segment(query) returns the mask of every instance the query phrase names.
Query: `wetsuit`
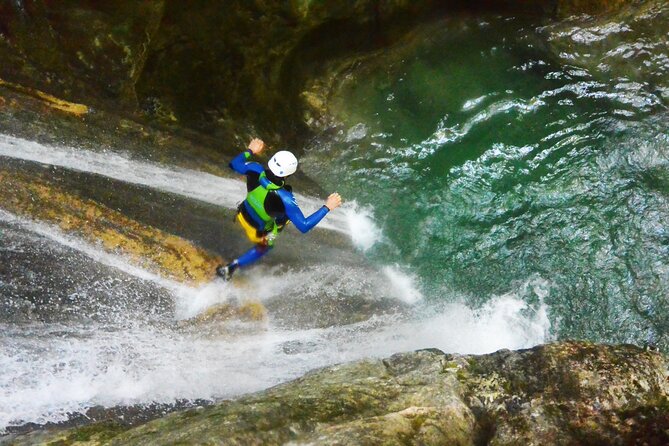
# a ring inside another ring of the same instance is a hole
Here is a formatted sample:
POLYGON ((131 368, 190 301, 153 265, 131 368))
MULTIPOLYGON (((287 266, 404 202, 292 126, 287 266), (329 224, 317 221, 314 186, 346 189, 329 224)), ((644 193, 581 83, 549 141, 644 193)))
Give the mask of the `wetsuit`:
POLYGON ((245 266, 258 260, 272 248, 275 237, 283 228, 288 221, 292 222, 302 233, 306 233, 318 224, 330 210, 325 205, 306 218, 297 204, 290 187, 286 185, 283 179, 274 175, 270 170, 266 170, 259 163, 250 161, 252 153, 249 149, 234 158, 229 165, 236 172, 247 176, 247 197, 238 208, 237 219, 245 230, 248 238, 257 245, 242 255, 232 263, 236 266, 245 266))

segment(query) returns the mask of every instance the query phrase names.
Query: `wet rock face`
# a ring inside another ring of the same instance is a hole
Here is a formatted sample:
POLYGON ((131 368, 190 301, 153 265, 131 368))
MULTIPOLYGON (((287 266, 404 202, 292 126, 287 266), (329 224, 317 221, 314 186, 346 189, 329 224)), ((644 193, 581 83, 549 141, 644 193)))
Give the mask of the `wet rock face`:
POLYGON ((151 226, 143 224, 93 200, 83 198, 41 178, 32 178, 25 174, 11 169, 0 167, 0 183, 4 185, 0 192, 0 200, 3 208, 19 215, 30 217, 56 225, 65 233, 75 234, 107 251, 125 256, 137 265, 170 279, 193 284, 203 283, 212 280, 215 267, 222 262, 220 258, 189 241, 151 226))
POLYGON ((383 360, 366 360, 314 371, 295 381, 240 399, 205 408, 173 414, 124 432, 106 430, 103 424, 52 436, 69 445, 76 439, 90 441, 94 444, 248 444, 387 444, 458 445, 488 444, 496 445, 539 444, 666 444, 669 440, 669 388, 666 357, 631 346, 609 346, 578 342, 562 342, 520 351, 503 351, 481 356, 447 355, 435 349, 399 354, 383 360))
POLYGON ((441 13, 456 9, 510 10, 534 13, 549 17, 614 10, 630 0, 602 0, 496 1, 454 2, 447 7, 435 0, 413 2, 402 0, 358 0, 351 2, 300 0, 289 2, 272 0, 251 2, 238 0, 225 2, 152 0, 114 2, 23 0, 1 2, 0 10, 0 78, 68 100, 151 118, 166 125, 179 125, 216 135, 260 131, 284 142, 290 141, 304 132, 302 110, 305 100, 300 94, 306 81, 315 77, 332 58, 354 58, 387 45, 407 30, 441 13))
POLYGON ((614 11, 631 2, 627 0, 558 0, 556 3, 556 12, 559 17, 567 17, 576 14, 597 14, 614 11))
POLYGON ((650 444, 665 444, 669 439, 666 429, 669 422, 667 367, 666 358, 658 353, 643 351, 633 346, 606 346, 583 343, 557 343, 517 352, 502 351, 489 355, 469 358, 469 366, 461 377, 467 384, 467 404, 478 416, 481 438, 493 445, 530 444, 634 444, 646 442, 650 444))
POLYGON ((241 1, 213 2, 203 0, 191 2, 166 2, 161 25, 152 42, 146 65, 137 87, 143 111, 164 120, 178 121, 205 132, 215 127, 231 127, 239 131, 248 131, 247 124, 235 124, 240 121, 252 124, 258 130, 268 134, 276 133, 275 139, 289 140, 302 132, 298 95, 301 85, 314 67, 329 59, 333 51, 352 51, 371 44, 380 32, 379 28, 403 13, 415 16, 435 6, 432 0, 421 2, 359 0, 352 2, 321 1, 317 2, 304 0, 291 2, 270 1, 250 2, 241 1))
MULTIPOLYGON (((370 38, 364 31, 373 23, 376 28, 402 13, 414 15, 433 7, 434 1, 419 2, 358 0, 354 2, 270 1, 253 2, 237 1, 225 2, 197 1, 189 2, 154 0, 119 2, 26 0, 3 2, 0 6, 0 78, 67 99, 147 115, 167 124, 179 124, 209 132, 219 128, 249 130, 238 121, 249 121, 259 128, 290 133, 295 129, 287 122, 297 114, 290 97, 290 90, 298 74, 294 68, 294 51, 304 39, 312 39, 317 47, 325 40, 336 40, 333 46, 347 47, 347 34, 336 34, 341 29, 361 31, 361 35, 352 35, 353 40, 370 38)), ((320 60, 328 57, 327 52, 319 55, 320 60)))
POLYGON ((9 80, 23 83, 27 86, 46 90, 51 93, 73 100, 89 102, 94 98, 120 100, 130 108, 136 104, 134 85, 142 71, 151 38, 157 29, 162 14, 163 0, 148 0, 137 2, 58 1, 28 0, 3 2, 0 6, 0 55, 4 58, 0 74, 9 80))

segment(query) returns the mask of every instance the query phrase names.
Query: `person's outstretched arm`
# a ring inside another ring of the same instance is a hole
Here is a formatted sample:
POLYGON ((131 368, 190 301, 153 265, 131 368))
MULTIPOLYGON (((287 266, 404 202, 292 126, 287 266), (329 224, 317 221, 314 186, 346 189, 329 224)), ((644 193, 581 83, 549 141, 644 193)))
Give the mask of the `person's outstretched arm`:
POLYGON ((262 140, 255 138, 251 140, 251 141, 247 150, 238 155, 229 163, 229 167, 238 173, 244 175, 249 172, 260 173, 264 171, 263 167, 258 163, 249 161, 252 155, 256 155, 263 151, 265 146, 262 140))
POLYGON ((329 196, 325 204, 319 209, 309 216, 305 217, 296 202, 293 194, 283 189, 278 191, 284 205, 286 214, 288 218, 302 233, 306 233, 314 227, 326 216, 329 211, 334 209, 341 204, 341 198, 338 193, 334 193, 329 196))

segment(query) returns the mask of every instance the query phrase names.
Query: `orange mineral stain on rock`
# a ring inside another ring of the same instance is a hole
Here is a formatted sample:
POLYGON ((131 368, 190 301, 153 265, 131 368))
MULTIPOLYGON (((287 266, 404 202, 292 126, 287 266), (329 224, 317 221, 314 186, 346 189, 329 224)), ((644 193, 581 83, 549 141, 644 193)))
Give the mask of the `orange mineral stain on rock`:
POLYGON ((213 306, 190 320, 189 323, 193 323, 197 325, 225 322, 234 319, 251 322, 259 322, 266 319, 266 309, 260 301, 252 300, 248 300, 239 304, 233 303, 223 303, 213 306))
MULTIPOLYGON (((38 90, 20 85, 8 82, 0 78, 0 87, 4 87, 38 99, 45 103, 49 107, 72 114, 76 116, 82 116, 88 113, 89 109, 86 105, 67 101, 38 90)), ((4 100, 0 104, 0 105, 4 105, 4 100)))
POLYGON ((22 174, 0 170, 0 206, 12 212, 56 225, 64 232, 75 234, 94 244, 98 245, 109 252, 121 255, 137 265, 170 279, 195 285, 213 280, 215 267, 222 262, 221 258, 182 238, 131 219, 122 214, 95 201, 78 197, 40 179, 32 178, 22 174))

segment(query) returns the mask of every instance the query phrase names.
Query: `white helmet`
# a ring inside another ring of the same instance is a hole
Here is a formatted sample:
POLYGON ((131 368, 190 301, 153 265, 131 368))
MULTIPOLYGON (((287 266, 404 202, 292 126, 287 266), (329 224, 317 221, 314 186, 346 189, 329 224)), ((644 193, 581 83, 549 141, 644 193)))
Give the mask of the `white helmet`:
POLYGON ((268 166, 272 173, 278 177, 285 177, 293 174, 297 171, 298 160, 290 151, 280 151, 272 156, 268 163, 268 166))

